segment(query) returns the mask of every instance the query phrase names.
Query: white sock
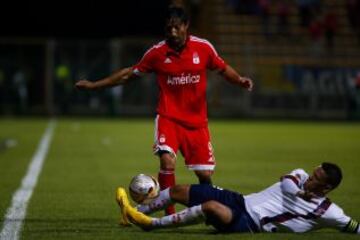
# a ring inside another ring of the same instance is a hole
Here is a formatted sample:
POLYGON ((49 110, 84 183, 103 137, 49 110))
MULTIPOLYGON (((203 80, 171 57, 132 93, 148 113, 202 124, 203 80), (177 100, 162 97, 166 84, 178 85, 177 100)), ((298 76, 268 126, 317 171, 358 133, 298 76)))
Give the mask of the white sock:
POLYGON ((159 218, 153 218, 153 222, 152 223, 154 227, 167 227, 185 225, 195 224, 200 222, 204 220, 205 219, 205 215, 202 210, 202 206, 201 205, 197 205, 189 208, 187 208, 177 213, 159 218))
POLYGON ((170 196, 170 188, 166 188, 168 189, 165 189, 160 192, 158 197, 148 204, 144 205, 139 205, 136 207, 138 211, 139 211, 145 214, 150 214, 156 211, 165 209, 168 205, 172 204, 172 202, 170 196))

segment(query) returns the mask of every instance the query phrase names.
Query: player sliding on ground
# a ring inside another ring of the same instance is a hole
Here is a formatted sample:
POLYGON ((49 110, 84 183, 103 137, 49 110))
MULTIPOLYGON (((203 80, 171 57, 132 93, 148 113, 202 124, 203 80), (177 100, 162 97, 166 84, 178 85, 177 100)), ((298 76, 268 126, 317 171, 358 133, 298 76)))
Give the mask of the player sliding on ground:
POLYGON ((335 228, 341 231, 360 234, 359 223, 345 214, 339 206, 329 200, 326 195, 340 184, 342 177, 341 169, 336 165, 331 163, 323 163, 316 168, 310 177, 303 169, 297 169, 282 177, 280 181, 260 192, 244 196, 238 193, 213 187, 209 185, 177 185, 161 191, 159 196, 147 205, 140 205, 135 208, 130 205, 124 188, 118 188, 116 198, 121 208, 123 222, 131 222, 146 230, 187 225, 205 222, 213 226, 221 232, 275 232, 284 230, 294 232, 305 232, 322 228, 335 228), (153 218, 146 215, 165 208, 174 202, 184 204, 187 208, 175 214, 159 218, 153 218))

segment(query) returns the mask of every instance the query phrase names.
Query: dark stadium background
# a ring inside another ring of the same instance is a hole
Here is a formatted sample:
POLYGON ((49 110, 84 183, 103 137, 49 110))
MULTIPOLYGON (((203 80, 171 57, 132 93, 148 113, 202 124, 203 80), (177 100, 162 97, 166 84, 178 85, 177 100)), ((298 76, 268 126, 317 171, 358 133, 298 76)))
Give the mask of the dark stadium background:
POLYGON ((80 77, 95 80, 104 77, 117 69, 135 64, 149 47, 163 38, 164 14, 168 5, 174 2, 183 3, 189 11, 191 20, 190 33, 210 40, 223 58, 243 75, 253 78, 255 85, 254 91, 250 94, 222 81, 216 74, 209 74, 208 95, 210 117, 290 118, 297 119, 331 119, 352 120, 360 118, 360 33, 359 6, 350 9, 346 3, 360 1, 310 0, 271 0, 269 10, 262 10, 261 3, 268 1, 232 0, 173 0, 149 1, 145 0, 123 1, 57 1, 2 1, 0 8, 0 114, 6 116, 19 115, 52 115, 153 116, 155 112, 157 92, 154 76, 148 76, 124 86, 121 90, 107 90, 90 93, 76 91, 71 87, 80 77), (336 28, 332 42, 328 42, 328 34, 318 20, 324 21, 330 12, 336 14, 336 28), (289 5, 286 31, 280 28, 278 6, 279 1, 289 5), (310 21, 303 23, 301 2, 313 3, 311 12, 304 12, 310 21), (21 99, 19 83, 27 90, 27 96, 21 99), (14 79, 20 76, 20 81, 14 79))
POLYGON ((100 38, 117 37, 129 35, 135 35, 139 36, 150 35, 162 35, 164 12, 168 5, 168 1, 161 0, 157 1, 137 0, 129 1, 64 1, 54 0, 56 1, 3 1, 1 5, 0 23, 2 36, 35 37, 83 38, 100 38))

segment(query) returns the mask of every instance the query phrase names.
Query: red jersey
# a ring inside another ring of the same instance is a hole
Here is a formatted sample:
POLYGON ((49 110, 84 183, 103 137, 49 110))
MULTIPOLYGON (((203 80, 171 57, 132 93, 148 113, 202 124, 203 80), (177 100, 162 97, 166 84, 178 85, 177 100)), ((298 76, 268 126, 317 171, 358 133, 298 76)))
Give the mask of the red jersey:
POLYGON ((172 119, 186 126, 193 127, 202 127, 207 125, 207 109, 206 94, 207 80, 206 69, 215 70, 225 70, 226 64, 223 59, 219 57, 211 43, 204 39, 193 36, 188 36, 184 47, 179 53, 170 48, 165 41, 160 42, 149 49, 144 55, 140 62, 133 67, 134 74, 138 74, 154 72, 157 76, 157 80, 159 87, 159 97, 157 109, 157 113, 164 117, 172 119))

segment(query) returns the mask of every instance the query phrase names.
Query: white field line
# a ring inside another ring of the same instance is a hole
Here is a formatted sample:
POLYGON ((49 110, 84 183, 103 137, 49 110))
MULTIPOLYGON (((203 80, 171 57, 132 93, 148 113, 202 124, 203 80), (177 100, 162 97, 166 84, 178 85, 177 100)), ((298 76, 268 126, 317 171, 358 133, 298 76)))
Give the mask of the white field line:
POLYGON ((50 145, 55 127, 56 123, 54 120, 50 120, 44 135, 43 135, 36 151, 32 158, 26 174, 22 180, 21 186, 17 190, 14 194, 12 198, 11 206, 7 210, 7 212, 4 218, 4 222, 3 227, 0 234, 0 240, 16 240, 20 238, 20 233, 22 225, 24 219, 26 214, 27 206, 29 200, 37 183, 38 177, 40 173, 50 145))

